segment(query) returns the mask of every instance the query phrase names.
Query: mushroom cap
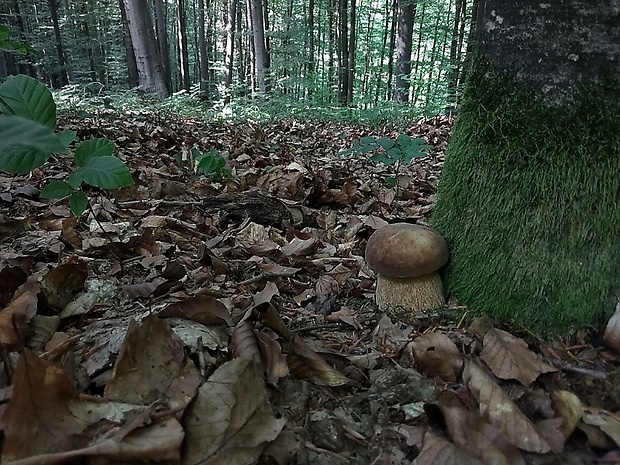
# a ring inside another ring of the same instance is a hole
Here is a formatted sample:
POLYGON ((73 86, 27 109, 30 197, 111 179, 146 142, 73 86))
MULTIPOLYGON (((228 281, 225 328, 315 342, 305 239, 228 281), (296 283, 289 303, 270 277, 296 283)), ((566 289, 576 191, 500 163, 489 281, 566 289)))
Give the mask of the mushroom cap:
POLYGON ((374 232, 367 242, 365 253, 365 259, 369 267, 378 274, 390 277, 399 277, 403 278, 423 276, 431 273, 437 270, 447 263, 449 256, 448 246, 443 237, 433 229, 421 225, 406 223, 395 223, 380 228, 374 232))

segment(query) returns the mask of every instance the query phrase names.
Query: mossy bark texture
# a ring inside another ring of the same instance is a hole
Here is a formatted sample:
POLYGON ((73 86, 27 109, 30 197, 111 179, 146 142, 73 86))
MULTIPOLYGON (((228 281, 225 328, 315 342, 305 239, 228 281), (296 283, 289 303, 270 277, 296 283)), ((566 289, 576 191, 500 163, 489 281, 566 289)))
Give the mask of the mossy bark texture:
POLYGON ((447 290, 473 309, 506 320, 512 319, 540 333, 553 334, 588 325, 602 326, 620 297, 620 27, 620 10, 610 4, 581 0, 569 3, 557 0, 544 2, 491 0, 484 2, 479 19, 479 56, 473 66, 447 153, 432 224, 446 239, 452 252, 446 273, 447 290))

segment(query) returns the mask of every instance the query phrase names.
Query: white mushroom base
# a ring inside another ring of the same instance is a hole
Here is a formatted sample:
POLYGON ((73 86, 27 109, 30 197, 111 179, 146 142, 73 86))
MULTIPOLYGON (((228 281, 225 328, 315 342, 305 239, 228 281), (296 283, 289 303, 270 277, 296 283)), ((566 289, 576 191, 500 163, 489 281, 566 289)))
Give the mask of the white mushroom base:
POLYGON ((375 299, 380 310, 403 320, 415 320, 414 313, 438 308, 445 304, 445 297, 441 280, 439 273, 435 272, 430 274, 412 278, 397 278, 380 275, 377 276, 375 299))

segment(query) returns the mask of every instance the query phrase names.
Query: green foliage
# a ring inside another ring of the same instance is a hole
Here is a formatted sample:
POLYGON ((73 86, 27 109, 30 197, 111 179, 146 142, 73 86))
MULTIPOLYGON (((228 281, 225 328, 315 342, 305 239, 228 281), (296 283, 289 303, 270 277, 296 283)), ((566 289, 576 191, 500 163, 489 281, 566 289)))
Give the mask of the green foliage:
POLYGON ((201 173, 209 177, 220 180, 232 177, 232 171, 226 164, 226 159, 216 150, 211 150, 206 153, 202 153, 196 149, 192 149, 192 156, 195 162, 196 170, 201 173))
POLYGON ((396 178, 402 165, 410 163, 413 159, 428 156, 427 151, 433 147, 425 143, 424 139, 418 138, 412 138, 408 135, 403 133, 398 135, 396 139, 391 139, 384 137, 380 137, 370 136, 364 137, 354 144, 352 149, 344 150, 339 153, 342 156, 352 155, 357 156, 366 156, 370 154, 368 159, 374 162, 380 163, 386 166, 395 166, 396 176, 387 178, 385 181, 392 185, 396 185, 396 178))
POLYGON ((380 137, 368 136, 361 139, 353 148, 349 153, 357 156, 371 153, 370 160, 381 163, 387 166, 398 164, 408 164, 415 158, 427 156, 427 151, 433 147, 426 144, 424 140, 420 138, 413 139, 405 133, 398 135, 395 140, 384 137, 380 137))
POLYGON ((36 55, 40 55, 39 52, 29 45, 23 42, 10 39, 10 31, 7 25, 0 24, 0 51, 12 51, 16 52, 21 55, 25 55, 31 53, 36 55))
MULTIPOLYGON (((66 153, 70 144, 75 140, 76 133, 69 131, 55 133, 56 119, 56 105, 50 92, 43 84, 27 76, 19 75, 10 78, 0 86, 0 110, 4 115, 0 116, 0 170, 13 173, 28 173, 44 164, 53 153, 66 153)), ((70 206, 74 214, 79 215, 87 208, 88 200, 82 189, 82 183, 104 189, 114 189, 132 184, 133 180, 127 166, 119 159, 113 156, 114 144, 106 139, 93 139, 82 142, 76 147, 74 159, 77 169, 73 171, 66 181, 54 181, 42 190, 41 197, 51 199, 69 197, 70 206)))
POLYGON ((502 320, 514 320, 529 329, 550 335, 589 325, 602 326, 613 312, 620 290, 619 282, 620 272, 620 205, 618 198, 620 187, 620 132, 617 128, 620 117, 620 81, 585 90, 572 102, 559 107, 546 105, 506 75, 494 75, 484 65, 476 64, 452 135, 440 184, 432 224, 448 241, 452 255, 446 273, 447 290, 467 305, 471 313, 486 313, 502 320))

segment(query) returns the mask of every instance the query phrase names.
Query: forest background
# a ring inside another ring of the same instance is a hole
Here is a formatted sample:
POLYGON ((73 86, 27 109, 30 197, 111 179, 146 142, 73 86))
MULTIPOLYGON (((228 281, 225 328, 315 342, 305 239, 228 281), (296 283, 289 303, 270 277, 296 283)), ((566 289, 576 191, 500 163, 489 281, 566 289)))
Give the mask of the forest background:
POLYGON ((1 52, 0 79, 12 74, 26 74, 37 78, 52 88, 68 88, 87 96, 99 96, 136 87, 160 99, 175 95, 190 96, 203 111, 247 104, 260 105, 267 97, 270 110, 298 111, 325 109, 332 115, 337 108, 347 107, 346 115, 358 114, 370 119, 394 116, 394 106, 410 115, 430 115, 453 112, 459 100, 471 50, 467 47, 475 30, 476 3, 465 0, 375 0, 358 2, 354 0, 253 0, 241 1, 185 0, 113 0, 72 2, 68 0, 1 0, 0 24, 7 25, 3 36, 33 47, 20 55, 10 51, 1 52))

